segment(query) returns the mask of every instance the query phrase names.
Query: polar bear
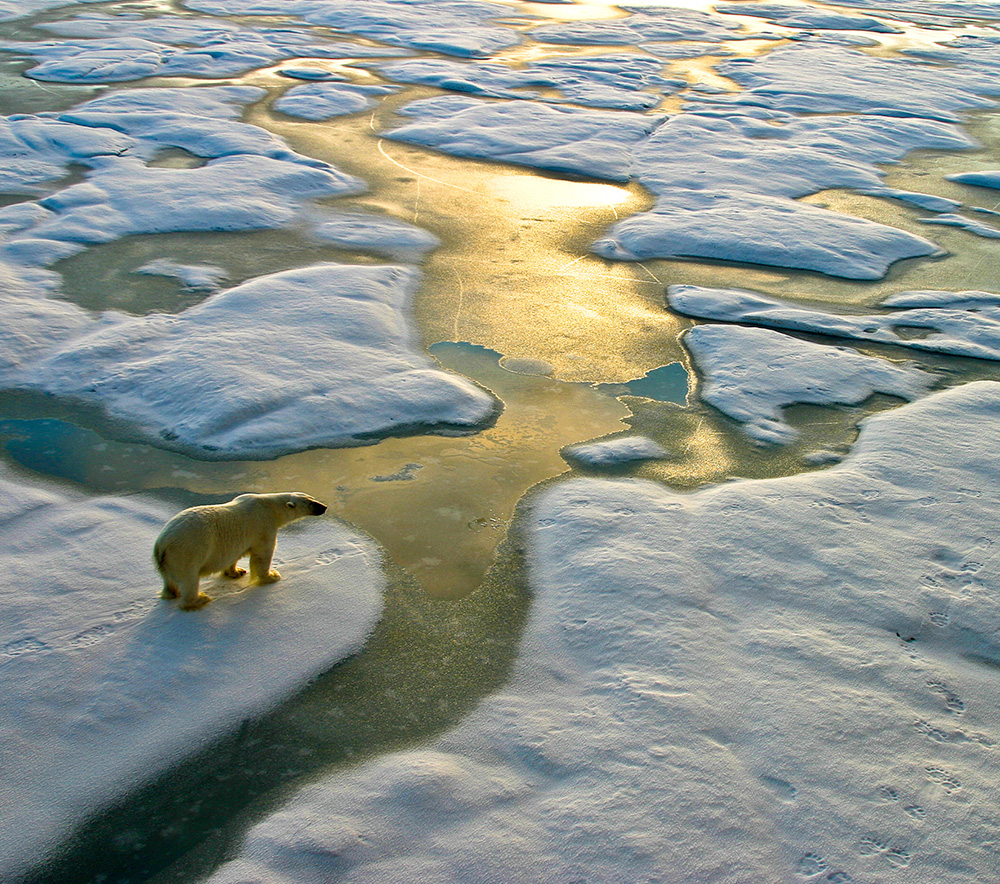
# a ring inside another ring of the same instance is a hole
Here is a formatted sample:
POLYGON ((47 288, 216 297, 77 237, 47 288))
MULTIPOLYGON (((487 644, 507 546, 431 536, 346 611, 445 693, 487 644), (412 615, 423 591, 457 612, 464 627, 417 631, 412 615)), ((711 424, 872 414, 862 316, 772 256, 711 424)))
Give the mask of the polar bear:
POLYGON ((249 554, 251 583, 264 584, 280 580, 280 574, 270 568, 278 529, 304 516, 319 516, 326 512, 327 506, 303 493, 242 494, 225 504, 196 506, 182 511, 167 522, 154 545, 153 559, 164 582, 161 598, 180 598, 182 610, 194 610, 210 602, 212 598, 198 590, 200 576, 220 572, 226 577, 237 578, 246 574, 245 569, 237 567, 238 560, 249 554))

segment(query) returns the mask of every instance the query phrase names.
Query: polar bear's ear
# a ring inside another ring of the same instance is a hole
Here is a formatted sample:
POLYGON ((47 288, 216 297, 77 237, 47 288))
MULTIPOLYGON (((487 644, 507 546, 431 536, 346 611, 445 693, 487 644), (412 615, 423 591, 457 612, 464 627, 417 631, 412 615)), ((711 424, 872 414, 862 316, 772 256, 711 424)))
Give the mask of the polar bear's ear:
POLYGON ((285 503, 288 508, 295 509, 296 505, 296 501, 290 500, 285 503))

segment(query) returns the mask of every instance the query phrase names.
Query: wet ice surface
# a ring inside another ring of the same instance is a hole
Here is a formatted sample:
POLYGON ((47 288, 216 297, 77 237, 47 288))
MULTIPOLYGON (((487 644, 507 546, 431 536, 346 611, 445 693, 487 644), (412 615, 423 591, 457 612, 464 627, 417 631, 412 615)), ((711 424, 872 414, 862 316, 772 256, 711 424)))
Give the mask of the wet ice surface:
POLYGON ((158 600, 159 583, 148 561, 153 541, 175 509, 149 496, 93 497, 40 485, 4 468, 0 480, 0 530, 4 551, 3 617, 0 621, 0 729, 4 734, 4 763, 0 776, 6 824, 0 843, 0 876, 9 881, 38 861, 89 814, 209 743, 216 735, 278 703, 339 660, 359 650, 379 617, 384 584, 377 547, 360 535, 329 520, 312 520, 280 533, 275 560, 284 578, 270 586, 249 588, 246 579, 203 578, 202 587, 216 600, 198 613, 180 612, 175 603, 158 600))
MULTIPOLYGON (((386 187, 310 155, 330 156, 311 124, 362 115, 373 134, 447 154, 644 187, 656 204, 562 248, 568 268, 588 245, 609 262, 682 258, 763 267, 876 282, 899 260, 939 256, 942 226, 992 236, 955 198, 886 186, 884 169, 915 150, 974 151, 962 115, 995 103, 996 37, 899 28, 899 22, 1000 15, 1000 5, 848 0, 858 15, 800 4, 719 4, 717 10, 626 8, 598 19, 546 21, 536 5, 414 0, 187 0, 185 12, 149 4, 54 14, 0 44, 38 83, 112 86, 70 110, 0 119, 0 190, 19 200, 0 208, 0 379, 7 386, 92 405, 158 447, 237 459, 373 440, 391 433, 482 428, 496 416, 494 398, 426 357, 409 318, 421 275, 411 264, 429 262, 428 290, 443 282, 434 250, 463 258, 462 245, 438 236, 413 169, 416 199, 408 215, 386 187), (221 231, 274 231, 351 253, 359 264, 312 263, 227 286, 227 266, 162 258, 133 266, 209 296, 175 315, 93 314, 59 298, 63 259, 101 244, 221 231), (801 199, 837 188, 876 198, 878 219, 834 212, 801 199), (153 76, 225 81, 251 71, 250 84, 124 86, 153 76), (416 83, 422 100, 380 105, 416 83), (286 142, 264 126, 312 133, 286 142), (338 205, 373 189, 366 205, 338 205)), ((432 745, 330 773, 255 827, 212 882, 451 880, 802 880, 891 882, 906 870, 934 883, 997 878, 992 751, 997 735, 992 520, 1000 407, 995 385, 977 385, 924 399, 868 423, 853 455, 825 472, 678 494, 655 484, 575 480, 546 487, 526 520, 535 603, 513 682, 432 745)), ((147 497, 88 498, 21 479, 3 479, 5 545, 13 568, 3 667, 11 725, 18 835, 0 838, 10 865, 36 858, 83 814, 186 756, 168 714, 201 746, 359 646, 377 611, 381 582, 374 545, 329 521, 279 539, 290 564, 276 589, 233 593, 186 620, 157 601, 146 553, 167 508, 147 497), (348 588, 363 600, 337 598, 335 625, 324 602, 348 588), (161 673, 164 645, 181 667, 161 673), (123 591, 120 573, 150 575, 123 591), (87 676, 68 685, 67 665, 87 676)), ((623 434, 562 449, 569 463, 609 473, 686 455, 714 405, 761 443, 794 442, 785 407, 925 396, 936 377, 914 366, 780 333, 803 332, 936 353, 1000 360, 1000 297, 987 292, 905 291, 858 316, 729 288, 669 285, 672 311, 729 325, 697 325, 681 338, 702 380, 694 392, 677 362, 598 389, 702 413, 689 440, 623 434)), ((534 459, 538 446, 506 427, 479 450, 408 452, 371 468, 347 513, 392 508, 392 499, 465 459, 497 480, 515 447, 534 459)), ((677 358, 679 324, 666 334, 632 303, 614 315, 661 348, 653 367, 677 358)), ((522 352, 490 368, 541 383, 554 363, 522 352)), ((542 433, 538 402, 604 403, 592 392, 516 402, 531 434, 542 433)), ((460 289, 453 327, 494 279, 484 273, 460 289)), ((445 568, 435 550, 461 544, 444 535, 433 553, 408 550, 407 568, 445 568)), ((0 21, 55 7, 56 3, 0 3, 0 21)), ((970 165, 955 183, 996 187, 995 174, 970 165)), ((664 261, 645 270, 659 287, 685 277, 664 261)), ((806 462, 829 466, 843 453, 817 445, 806 462)), ((589 285, 572 281, 574 304, 587 317, 589 285)), ((516 234, 496 265, 524 260, 516 234)), ((423 518, 417 493, 396 532, 423 518)))
POLYGON ((902 869, 921 881, 959 882, 998 874, 991 834, 997 823, 993 754, 1000 734, 994 661, 998 652, 994 516, 999 503, 991 452, 1000 442, 1000 386, 986 382, 938 395, 868 421, 852 456, 826 472, 763 482, 734 483, 683 496, 653 483, 578 479, 548 489, 532 507, 530 537, 534 602, 515 676, 453 732, 426 747, 390 755, 303 791, 279 812, 250 829, 241 854, 210 878, 211 883, 442 880, 733 882, 756 880, 896 881, 902 869))

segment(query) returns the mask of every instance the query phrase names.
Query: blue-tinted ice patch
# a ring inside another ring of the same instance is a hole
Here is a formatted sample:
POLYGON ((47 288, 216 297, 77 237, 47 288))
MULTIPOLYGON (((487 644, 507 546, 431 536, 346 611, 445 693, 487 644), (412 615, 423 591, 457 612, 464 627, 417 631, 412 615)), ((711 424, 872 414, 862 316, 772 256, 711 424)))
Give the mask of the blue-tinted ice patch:
POLYGON ((890 344, 917 350, 1000 361, 1000 296, 979 292, 903 292, 882 302, 892 312, 857 315, 836 314, 806 307, 750 291, 675 285, 668 288, 668 302, 671 308, 683 314, 704 319, 827 335, 881 344, 890 344))
POLYGON ((993 239, 1000 238, 1000 229, 992 225, 954 213, 947 213, 932 217, 919 219, 921 223, 955 227, 984 238, 993 239))
POLYGON ((402 221, 388 217, 370 214, 335 212, 327 211, 315 219, 309 231, 309 236, 313 239, 346 249, 354 249, 388 256, 396 260, 418 262, 428 253, 440 245, 440 240, 431 232, 402 221))
POLYGON ((699 325, 685 332, 682 339, 702 376, 699 397, 741 424, 742 430, 758 442, 778 445, 792 442, 799 434, 783 419, 783 408, 795 404, 846 405, 859 404, 877 392, 910 400, 925 394, 938 378, 911 365, 900 365, 841 347, 832 347, 800 340, 770 329, 715 325, 699 325))

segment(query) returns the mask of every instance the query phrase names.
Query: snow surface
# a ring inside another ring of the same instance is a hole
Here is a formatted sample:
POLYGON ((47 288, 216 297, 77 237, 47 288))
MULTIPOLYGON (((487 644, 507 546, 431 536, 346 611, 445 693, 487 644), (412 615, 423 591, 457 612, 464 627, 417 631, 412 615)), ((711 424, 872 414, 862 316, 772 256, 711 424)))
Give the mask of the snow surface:
POLYGON ((286 114, 308 120, 324 120, 337 116, 355 113, 371 108, 376 104, 368 90, 363 87, 334 83, 317 82, 294 87, 285 92, 274 104, 275 109, 286 114))
POLYGON ((952 174, 944 176, 949 180, 964 184, 992 188, 996 189, 1000 187, 1000 170, 982 170, 973 172, 952 174))
POLYGON ((341 659, 359 651, 381 614, 383 585, 379 552, 369 540, 329 519, 310 520, 280 533, 276 557, 284 579, 271 586, 248 588, 245 581, 202 580, 215 601, 200 612, 186 612, 157 597, 162 584, 149 557, 153 541, 175 509, 149 496, 91 497, 30 481, 0 466, 0 544, 4 550, 3 615, 0 623, 0 726, 4 748, 0 785, 4 798, 4 835, 0 842, 0 877, 8 881, 44 855, 92 812, 183 759, 244 720, 275 704, 341 659))
POLYGON ((896 882, 908 879, 946 884, 996 880, 1000 872, 993 836, 1000 822, 994 754, 1000 737, 995 663, 999 656, 996 451, 1000 444, 1000 385, 984 382, 941 393, 865 421, 853 455, 825 471, 766 481, 738 481, 685 494, 636 480, 577 479, 547 488, 531 509, 529 548, 535 598, 513 679, 450 733, 426 746, 391 754, 307 787, 276 813, 251 829, 239 855, 209 878, 210 884, 309 884, 313 882, 514 881, 536 884, 573 881, 744 884, 748 881, 896 882))
MULTIPOLYGON (((743 290, 705 288, 696 286, 675 285, 668 288, 668 303, 675 311, 697 318, 754 325, 786 330, 813 333, 968 357, 996 360, 1000 359, 1000 303, 980 298, 983 293, 949 292, 913 293, 905 292, 886 300, 883 306, 897 308, 892 313, 857 315, 833 314, 743 290)), ((985 297, 996 299, 996 294, 985 297)))
POLYGON ((759 3, 716 3, 712 6, 716 12, 731 15, 741 15, 764 18, 774 24, 790 28, 825 30, 857 30, 884 33, 902 33, 903 29, 867 16, 848 15, 831 10, 802 5, 763 2, 759 3))
POLYGON ((225 280, 227 274, 224 268, 210 265, 203 265, 183 264, 167 259, 155 259, 139 267, 132 272, 143 275, 160 276, 178 279, 185 288, 192 289, 213 290, 218 289, 225 280))
POLYGON ((686 8, 665 5, 659 8, 637 11, 624 18, 602 19, 562 22, 542 25, 530 31, 531 38, 544 43, 586 45, 639 45, 652 41, 719 41, 732 38, 741 26, 708 13, 686 8))
POLYGON ((992 72, 935 67, 906 59, 877 57, 853 49, 821 43, 800 43, 781 47, 761 57, 732 59, 717 65, 717 71, 745 88, 732 99, 739 104, 754 104, 787 111, 812 114, 835 113, 869 113, 898 116, 927 117, 957 122, 957 111, 994 104, 984 96, 1000 94, 1000 89, 992 72))
POLYGON ((398 82, 422 84, 485 97, 547 101, 568 101, 585 106, 637 111, 658 106, 664 94, 676 91, 686 85, 686 80, 660 76, 664 63, 645 55, 625 53, 545 59, 522 68, 513 68, 503 64, 465 63, 442 59, 414 59, 377 65, 380 72, 398 82), (551 96, 539 89, 558 90, 562 97, 551 96))
POLYGON ((463 57, 485 57, 519 44, 522 36, 515 29, 493 24, 494 20, 516 12, 517 8, 499 3, 470 0, 437 0, 431 5, 422 0, 186 0, 185 7, 217 15, 264 15, 297 16, 310 23, 378 40, 391 45, 432 51, 463 57))
POLYGON ((356 445, 388 434, 421 431, 477 429, 494 418, 498 405, 491 395, 460 376, 440 370, 419 348, 407 320, 411 299, 420 277, 414 268, 320 264, 261 277, 220 293, 177 316, 158 314, 125 319, 54 349, 19 373, 16 385, 96 404, 162 446, 192 451, 202 457, 263 458, 310 447, 356 445))
POLYGON ((43 28, 67 39, 35 41, 0 40, 0 50, 31 56, 41 61, 25 74, 36 80, 67 83, 114 83, 159 76, 218 78, 235 76, 293 58, 350 58, 362 56, 398 54, 398 50, 381 49, 327 40, 307 32, 284 28, 249 28, 215 18, 169 16, 146 18, 130 15, 89 14, 66 21, 44 23, 43 28))
POLYGON ((829 405, 861 403, 877 392, 911 400, 925 394, 937 377, 912 366, 899 365, 845 348, 830 347, 801 340, 767 329, 714 325, 699 325, 685 332, 682 339, 703 379, 699 392, 700 398, 742 424, 743 431, 761 443, 786 445, 799 435, 783 418, 782 408, 798 403, 829 405))
POLYGON ((492 102, 456 96, 443 96, 414 102, 401 109, 400 113, 417 118, 415 122, 385 133, 386 137, 427 146, 460 156, 490 159, 555 171, 586 175, 614 181, 628 181, 631 149, 659 123, 659 118, 636 113, 587 110, 552 106, 528 101, 492 102))
POLYGON ((572 463, 576 463, 595 468, 604 468, 622 466, 641 461, 659 459, 669 457, 669 452, 653 440, 643 436, 623 436, 617 438, 569 446, 562 450, 563 457, 572 463))

